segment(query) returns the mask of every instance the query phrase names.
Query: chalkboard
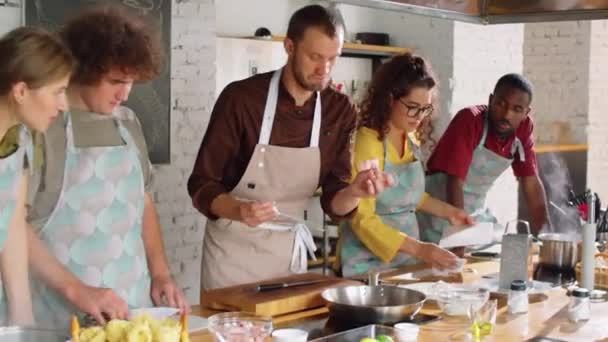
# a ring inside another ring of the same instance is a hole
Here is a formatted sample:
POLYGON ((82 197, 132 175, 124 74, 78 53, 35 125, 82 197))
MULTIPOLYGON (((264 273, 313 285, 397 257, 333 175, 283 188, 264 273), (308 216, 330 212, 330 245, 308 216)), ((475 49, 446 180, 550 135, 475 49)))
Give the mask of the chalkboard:
POLYGON ((66 19, 88 7, 110 4, 123 8, 136 15, 144 17, 159 26, 161 32, 163 53, 165 57, 163 68, 159 77, 148 83, 135 85, 125 105, 133 110, 137 115, 142 125, 151 162, 157 164, 170 163, 170 72, 171 0, 33 0, 26 0, 25 15, 27 25, 41 26, 51 30, 57 30, 66 19))

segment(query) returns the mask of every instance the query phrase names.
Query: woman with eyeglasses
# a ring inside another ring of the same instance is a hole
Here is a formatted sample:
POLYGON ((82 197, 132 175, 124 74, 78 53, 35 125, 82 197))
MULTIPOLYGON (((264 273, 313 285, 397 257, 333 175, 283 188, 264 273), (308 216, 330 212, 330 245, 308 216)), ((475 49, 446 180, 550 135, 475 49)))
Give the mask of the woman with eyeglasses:
POLYGON ((386 190, 376 198, 361 199, 356 216, 349 222, 342 225, 338 251, 338 260, 343 277, 380 269, 399 267, 419 262, 429 264, 438 269, 454 269, 459 261, 456 255, 433 244, 420 241, 415 211, 422 211, 442 218, 456 225, 472 224, 472 218, 464 211, 432 197, 425 193, 425 171, 419 155, 419 143, 427 141, 432 128, 433 100, 435 96, 436 83, 429 65, 421 57, 405 54, 393 58, 381 66, 374 74, 368 93, 361 106, 360 120, 355 143, 353 174, 369 167, 364 161, 377 159, 380 168, 395 178, 395 186, 386 190))
POLYGON ((0 273, 2 282, 0 284, 0 325, 28 325, 33 323, 33 318, 28 276, 28 253, 26 233, 26 202, 29 174, 41 166, 43 158, 34 147, 31 131, 44 132, 59 113, 67 108, 65 92, 74 63, 72 56, 57 37, 43 30, 29 27, 20 27, 0 38, 0 273))

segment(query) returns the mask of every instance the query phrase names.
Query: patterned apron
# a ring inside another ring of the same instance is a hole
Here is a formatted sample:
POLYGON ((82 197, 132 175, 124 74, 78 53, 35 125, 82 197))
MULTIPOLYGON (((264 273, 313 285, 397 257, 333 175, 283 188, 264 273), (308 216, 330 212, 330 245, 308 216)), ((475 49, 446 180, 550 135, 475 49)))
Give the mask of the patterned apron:
POLYGON ((319 183, 320 165, 319 135, 321 122, 321 106, 320 93, 316 92, 316 101, 310 142, 310 146, 305 148, 294 148, 269 145, 270 137, 278 100, 279 83, 282 69, 274 72, 271 80, 267 97, 259 140, 244 174, 235 188, 231 191, 231 195, 242 200, 263 201, 274 201, 280 212, 297 219, 290 222, 286 220, 265 223, 254 228, 240 222, 221 218, 214 221, 208 219, 203 244, 201 282, 203 290, 218 288, 268 279, 307 271, 307 251, 314 258, 315 245, 310 231, 301 219, 319 183))
MULTIPOLYGON (((23 173, 24 159, 26 155, 31 166, 33 161, 32 154, 33 149, 31 136, 25 126, 20 126, 19 148, 13 153, 5 158, 0 158, 0 254, 2 250, 7 239, 10 223, 16 208, 16 204, 19 193, 19 180, 23 173)), ((6 325, 8 321, 8 304, 5 299, 5 295, 2 285, 2 279, 0 276, 0 325, 6 325)))
MULTIPOLYGON (((66 159, 62 190, 55 208, 47 222, 40 232, 41 238, 58 260, 80 279, 89 286, 111 288, 127 302, 130 308, 148 307, 153 306, 150 295, 150 279, 142 236, 142 224, 144 205, 144 188, 143 173, 134 140, 119 120, 114 119, 126 145, 118 146, 80 148, 74 145, 71 116, 67 113, 66 139, 66 159)), ((36 281, 33 293, 33 301, 37 322, 43 326, 62 329, 68 327, 70 318, 78 310, 40 281, 36 281)))
MULTIPOLYGON (((496 217, 485 206, 486 194, 496 180, 512 163, 514 159, 506 158, 488 149, 484 145, 487 137, 489 126, 488 115, 486 110, 484 128, 482 137, 473 154, 472 161, 463 187, 464 197, 464 210, 473 216, 477 222, 491 222, 498 226, 496 217)), ((422 240, 429 242, 438 243, 445 229, 449 226, 449 222, 440 218, 424 213, 417 213, 422 240)), ((446 201, 447 174, 443 173, 437 173, 426 177, 426 191, 435 198, 446 201)), ((521 141, 516 137, 511 148, 512 156, 518 151, 521 161, 526 159, 521 141)), ((497 226, 493 229, 497 231, 501 228, 497 226)))
MULTIPOLYGON (((388 148, 386 139, 383 143, 384 147, 384 171, 392 175, 397 181, 396 185, 385 190, 376 200, 376 214, 381 218, 382 222, 416 239, 419 235, 418 225, 415 211, 425 191, 424 184, 424 171, 422 163, 419 159, 419 148, 408 137, 408 143, 413 150, 416 161, 403 164, 392 164, 388 157, 388 148)), ((419 262, 416 258, 400 252, 389 263, 385 263, 365 247, 352 230, 350 222, 342 224, 341 230, 342 240, 340 255, 342 266, 342 275, 346 277, 367 272, 371 269, 375 270, 392 268, 419 262)))

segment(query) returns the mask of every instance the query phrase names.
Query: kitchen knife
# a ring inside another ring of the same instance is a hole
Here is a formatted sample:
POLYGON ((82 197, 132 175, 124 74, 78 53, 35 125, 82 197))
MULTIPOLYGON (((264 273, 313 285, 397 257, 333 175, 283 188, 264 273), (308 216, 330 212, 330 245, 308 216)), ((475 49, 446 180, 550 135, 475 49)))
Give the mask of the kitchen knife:
POLYGON ((316 279, 318 280, 313 280, 293 282, 274 283, 270 283, 262 284, 257 285, 256 290, 258 292, 265 292, 279 289, 309 285, 328 281, 331 279, 316 279))

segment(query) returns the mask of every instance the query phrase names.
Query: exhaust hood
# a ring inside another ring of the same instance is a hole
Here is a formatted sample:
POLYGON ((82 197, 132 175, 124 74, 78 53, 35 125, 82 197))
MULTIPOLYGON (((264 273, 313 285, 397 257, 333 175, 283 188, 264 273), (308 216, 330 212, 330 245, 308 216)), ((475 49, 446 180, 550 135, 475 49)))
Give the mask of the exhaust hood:
POLYGON ((481 24, 492 24, 579 20, 608 19, 608 0, 333 0, 334 2, 394 11, 398 11, 447 19, 470 22, 481 24))

